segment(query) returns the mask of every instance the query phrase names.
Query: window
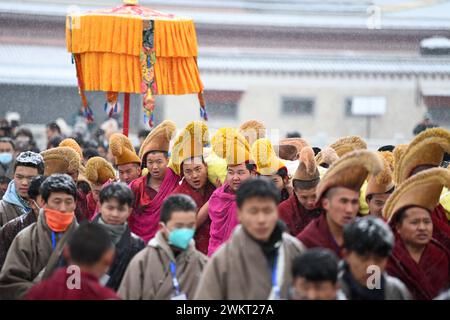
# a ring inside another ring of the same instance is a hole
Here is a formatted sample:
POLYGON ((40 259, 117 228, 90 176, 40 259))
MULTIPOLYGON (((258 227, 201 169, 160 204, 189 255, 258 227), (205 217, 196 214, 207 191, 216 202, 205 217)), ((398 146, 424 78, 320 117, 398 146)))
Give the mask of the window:
POLYGON ((206 109, 209 117, 213 118, 232 119, 236 119, 238 116, 238 105, 244 91, 238 91, 226 90, 222 91, 218 90, 209 90, 204 92, 205 99, 206 105, 206 109))
POLYGON ((368 117, 381 116, 386 113, 386 97, 370 96, 356 96, 352 97, 349 97, 345 99, 344 105, 345 117, 358 117, 363 116, 368 117))
POLYGON ((306 115, 310 116, 314 114, 314 105, 315 103, 314 98, 304 97, 282 97, 282 108, 281 113, 282 115, 291 116, 295 115, 296 116, 306 115))

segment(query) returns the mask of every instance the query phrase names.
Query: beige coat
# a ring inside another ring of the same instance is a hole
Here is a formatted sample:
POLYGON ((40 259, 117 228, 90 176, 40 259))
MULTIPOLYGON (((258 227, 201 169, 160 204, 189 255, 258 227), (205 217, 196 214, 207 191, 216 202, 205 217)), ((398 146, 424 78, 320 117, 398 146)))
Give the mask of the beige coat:
MULTIPOLYGON (((272 274, 265 256, 259 244, 250 237, 243 229, 241 224, 234 229, 232 236, 210 259, 206 266, 196 293, 195 299, 232 300, 262 300, 274 298, 272 287, 272 274)), ((282 243, 278 251, 277 270, 277 277, 280 288, 280 295, 281 299, 287 299, 289 290, 292 280, 291 270, 294 257, 304 252, 305 248, 297 239, 284 232, 282 236, 282 243)))
POLYGON ((70 236, 76 228, 77 224, 75 219, 64 234, 57 241, 55 250, 52 250, 51 231, 47 225, 42 208, 37 221, 23 230, 15 237, 7 254, 6 259, 0 274, 0 299, 21 299, 31 287, 42 279, 48 278, 56 268, 58 260, 67 241, 70 236))
POLYGON ((187 250, 182 252, 175 258, 173 253, 169 245, 160 230, 158 231, 154 238, 150 241, 147 247, 134 256, 129 265, 126 271, 118 291, 118 295, 123 299, 134 300, 166 300, 171 299, 175 292, 170 269, 170 261, 176 262, 176 270, 177 278, 180 284, 181 292, 185 293, 188 299, 193 299, 201 274, 207 261, 207 257, 203 254, 195 249, 194 241, 191 242, 187 250))

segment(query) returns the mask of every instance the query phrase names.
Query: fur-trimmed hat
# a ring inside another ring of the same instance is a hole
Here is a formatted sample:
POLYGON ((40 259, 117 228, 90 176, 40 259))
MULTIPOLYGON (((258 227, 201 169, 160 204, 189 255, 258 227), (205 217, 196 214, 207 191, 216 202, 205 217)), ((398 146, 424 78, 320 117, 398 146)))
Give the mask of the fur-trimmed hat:
POLYGON ((450 153, 450 131, 440 128, 432 128, 424 131, 415 137, 413 141, 409 144, 401 155, 396 155, 396 149, 394 149, 394 156, 396 156, 395 171, 395 181, 398 186, 401 183, 411 176, 414 170, 418 167, 423 165, 438 166, 441 164, 445 152, 450 153))
POLYGON ((374 152, 366 150, 355 150, 355 151, 348 153, 335 162, 326 172, 318 184, 316 192, 318 202, 322 197, 330 188, 337 187, 342 187, 354 190, 359 192, 364 182, 369 174, 377 175, 382 170, 383 164, 379 156, 374 152))
POLYGON ((242 123, 238 130, 241 135, 248 141, 250 148, 256 140, 263 138, 265 138, 266 134, 266 129, 265 125, 261 122, 257 120, 250 120, 243 123, 242 123))
POLYGON ((383 162, 383 168, 376 176, 370 175, 367 186, 366 191, 366 199, 368 195, 378 194, 382 194, 386 193, 391 190, 394 186, 393 176, 394 162, 394 157, 392 153, 387 151, 377 152, 377 153, 383 162))
POLYGON ((55 173, 71 173, 80 170, 80 157, 78 153, 72 148, 68 147, 56 147, 40 152, 44 160, 44 167, 45 165, 44 173, 45 177, 55 173))
POLYGON ((214 153, 220 157, 225 159, 228 165, 237 165, 249 162, 251 158, 250 155, 250 149, 248 141, 234 128, 220 128, 211 139, 211 143, 214 153))
POLYGON ((328 167, 332 165, 335 161, 339 159, 339 157, 335 150, 331 147, 326 147, 320 151, 315 157, 316 164, 320 166, 324 166, 324 164, 328 167))
POLYGON ((130 140, 126 136, 121 133, 115 133, 110 136, 109 141, 109 148, 115 159, 115 165, 121 165, 130 163, 134 163, 141 164, 141 160, 136 153, 134 148, 130 140))
POLYGON ((97 184, 103 184, 110 179, 115 179, 115 171, 109 162, 103 158, 96 156, 98 157, 93 157, 88 160, 86 164, 85 176, 90 183, 97 184))
POLYGON ((320 180, 320 173, 316 165, 314 157, 314 151, 310 146, 306 146, 301 150, 299 160, 299 165, 294 175, 293 180, 297 180, 305 184, 305 189, 309 189, 316 186, 320 180))
POLYGON ((148 135, 142 144, 138 154, 142 161, 144 157, 148 152, 155 151, 169 152, 170 142, 176 130, 176 126, 174 122, 169 120, 165 120, 154 128, 148 135))
POLYGON ((301 151, 305 146, 309 146, 308 142, 302 138, 284 138, 280 140, 278 145, 274 146, 275 152, 279 151, 278 152, 278 157, 284 160, 294 161, 298 159, 301 151))
POLYGON ((257 172, 262 175, 267 176, 277 174, 278 170, 282 168, 286 168, 285 164, 282 160, 278 158, 275 152, 269 139, 261 138, 254 142, 251 148, 251 154, 252 158, 255 162, 257 167, 257 172))
POLYGON ((181 174, 181 164, 187 159, 198 157, 203 157, 203 146, 209 142, 209 131, 207 126, 205 122, 201 121, 193 121, 188 123, 184 129, 180 133, 175 140, 172 148, 171 157, 171 166, 175 172, 179 175, 181 174))
POLYGON ((74 139, 70 138, 66 138, 60 142, 59 147, 69 147, 73 149, 79 154, 81 160, 82 158, 83 160, 83 155, 82 150, 79 144, 74 139))
POLYGON ((432 168, 418 173, 404 181, 401 185, 397 186, 395 190, 386 203, 383 209, 383 218, 390 223, 396 213, 402 209, 411 206, 415 206, 420 207, 432 212, 438 204, 443 187, 450 187, 450 171, 443 168, 432 168))

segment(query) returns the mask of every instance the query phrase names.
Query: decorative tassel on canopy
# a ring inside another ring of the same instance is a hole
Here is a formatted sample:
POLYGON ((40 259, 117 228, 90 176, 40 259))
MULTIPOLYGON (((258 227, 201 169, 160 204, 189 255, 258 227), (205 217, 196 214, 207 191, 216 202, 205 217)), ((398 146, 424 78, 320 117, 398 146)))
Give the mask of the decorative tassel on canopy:
MULTIPOLYGON (((198 94, 201 118, 208 120, 203 95, 203 85, 201 81, 197 64, 198 49, 195 28, 193 20, 159 12, 137 5, 137 1, 128 0, 124 4, 114 8, 97 10, 82 14, 72 14, 67 16, 66 25, 66 43, 68 51, 73 54, 76 66, 79 90, 86 117, 89 121, 93 120, 92 111, 89 107, 84 91, 107 91, 105 110, 110 116, 120 108, 117 103, 118 93, 125 93, 125 102, 129 100, 128 93, 143 94, 144 121, 153 127, 155 95, 169 95, 198 94)), ((124 102, 124 114, 129 112, 129 106, 124 102)), ((128 119, 124 119, 124 130, 128 123, 128 119)))

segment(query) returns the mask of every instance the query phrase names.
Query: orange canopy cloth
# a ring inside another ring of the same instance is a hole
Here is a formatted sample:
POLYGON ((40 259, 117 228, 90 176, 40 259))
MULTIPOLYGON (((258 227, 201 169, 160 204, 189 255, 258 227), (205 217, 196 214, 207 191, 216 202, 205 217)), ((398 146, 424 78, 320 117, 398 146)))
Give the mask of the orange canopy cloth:
POLYGON ((121 5, 115 8, 96 10, 84 14, 68 15, 66 26, 66 43, 69 52, 80 55, 83 80, 85 90, 93 90, 137 93, 141 93, 142 68, 139 57, 142 50, 143 38, 143 20, 154 20, 154 46, 156 54, 155 77, 158 94, 169 95, 175 95, 197 93, 203 90, 196 61, 198 52, 195 28, 193 20, 159 12, 138 5, 121 5))

